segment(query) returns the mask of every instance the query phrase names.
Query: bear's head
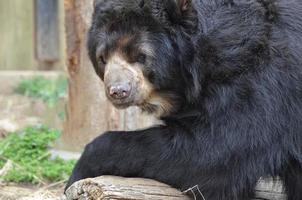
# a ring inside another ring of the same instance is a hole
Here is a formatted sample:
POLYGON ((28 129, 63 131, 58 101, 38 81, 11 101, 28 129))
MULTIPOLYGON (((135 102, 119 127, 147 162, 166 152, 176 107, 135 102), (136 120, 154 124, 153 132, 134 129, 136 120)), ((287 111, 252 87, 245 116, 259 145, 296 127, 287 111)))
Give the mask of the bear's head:
POLYGON ((130 106, 139 106, 142 110, 154 113, 158 116, 167 116, 172 113, 177 112, 188 99, 194 85, 194 75, 188 66, 194 61, 194 45, 189 37, 197 31, 197 17, 190 0, 126 0, 122 1, 118 0, 95 0, 95 8, 92 25, 88 37, 88 48, 90 58, 99 77, 104 81, 106 94, 109 100, 118 108, 126 108, 130 106))

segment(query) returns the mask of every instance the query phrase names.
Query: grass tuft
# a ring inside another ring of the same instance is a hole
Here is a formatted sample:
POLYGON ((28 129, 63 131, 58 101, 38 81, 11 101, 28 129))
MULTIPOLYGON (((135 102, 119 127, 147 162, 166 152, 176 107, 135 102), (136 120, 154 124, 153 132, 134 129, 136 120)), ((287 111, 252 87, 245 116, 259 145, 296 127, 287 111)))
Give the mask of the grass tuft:
POLYGON ((12 162, 12 167, 8 170, 2 178, 4 181, 20 183, 34 183, 34 184, 66 180, 70 175, 76 161, 72 160, 68 161, 59 158, 51 159, 51 156, 48 150, 49 144, 59 137, 60 133, 59 131, 42 126, 36 126, 34 127, 29 127, 19 132, 10 134, 4 139, 0 141, 0 169, 8 162, 12 162))
POLYGON ((20 94, 28 96, 33 98, 40 99, 52 106, 56 104, 58 100, 66 95, 67 86, 67 82, 66 78, 62 77, 53 80, 44 78, 45 77, 34 77, 36 78, 22 80, 18 85, 16 89, 16 92, 20 94))

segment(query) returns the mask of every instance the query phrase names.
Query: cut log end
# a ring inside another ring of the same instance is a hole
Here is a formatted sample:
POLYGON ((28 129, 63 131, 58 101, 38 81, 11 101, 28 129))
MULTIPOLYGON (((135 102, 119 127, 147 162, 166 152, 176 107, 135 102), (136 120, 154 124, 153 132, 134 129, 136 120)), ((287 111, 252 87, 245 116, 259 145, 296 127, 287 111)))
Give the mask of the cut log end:
MULTIPOLYGON (((101 177, 85 179, 77 182, 72 185, 66 192, 66 199, 69 200, 138 200, 159 200, 163 199, 168 200, 188 200, 193 199, 182 192, 165 184, 158 182, 154 180, 138 178, 126 178, 110 176, 101 176, 101 177)), ((286 200, 286 195, 284 194, 282 185, 280 181, 264 180, 260 180, 256 188, 256 195, 255 199, 278 200, 286 200)))

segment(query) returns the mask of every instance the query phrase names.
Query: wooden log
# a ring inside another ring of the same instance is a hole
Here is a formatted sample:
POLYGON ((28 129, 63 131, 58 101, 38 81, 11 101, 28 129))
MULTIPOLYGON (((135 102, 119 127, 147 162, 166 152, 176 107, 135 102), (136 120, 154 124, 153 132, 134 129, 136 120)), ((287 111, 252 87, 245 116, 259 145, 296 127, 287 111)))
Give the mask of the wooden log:
POLYGON ((116 200, 159 200, 163 199, 168 200, 189 200, 190 198, 186 196, 179 191, 174 189, 167 185, 153 180, 137 178, 127 178, 108 176, 103 176, 92 179, 88 179, 82 180, 76 183, 69 188, 66 193, 67 200, 73 200, 78 199, 82 200, 86 199, 97 200, 105 200, 109 199, 116 200))
MULTIPOLYGON (((187 200, 194 199, 194 196, 190 197, 186 195, 182 192, 167 185, 154 180, 138 178, 126 178, 110 176, 101 176, 103 177, 91 178, 79 181, 72 185, 66 192, 66 199, 69 200, 134 200, 163 200, 161 199, 170 200, 187 200)), ((280 181, 273 181, 270 179, 265 180, 260 180, 256 188, 256 196, 254 200, 286 200, 286 195, 284 194, 282 185, 280 181)), ((196 196, 200 195, 197 190, 194 190, 196 196)), ((190 194, 192 190, 188 190, 188 194, 190 194)))

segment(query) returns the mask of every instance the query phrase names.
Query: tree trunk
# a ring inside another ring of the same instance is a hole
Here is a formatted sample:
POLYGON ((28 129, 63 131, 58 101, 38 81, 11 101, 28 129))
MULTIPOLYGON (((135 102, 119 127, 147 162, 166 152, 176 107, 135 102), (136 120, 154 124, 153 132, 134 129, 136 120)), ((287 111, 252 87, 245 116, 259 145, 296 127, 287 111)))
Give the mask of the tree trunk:
POLYGON ((96 75, 87 55, 86 44, 86 34, 89 27, 93 9, 93 0, 65 0, 66 39, 67 45, 67 65, 69 77, 69 98, 66 110, 66 119, 64 126, 63 134, 57 145, 58 148, 66 150, 82 150, 83 146, 100 134, 108 130, 131 130, 148 126, 152 124, 154 119, 148 117, 142 116, 138 110, 134 108, 123 111, 117 111, 105 98, 103 84, 100 79, 96 75))
MULTIPOLYGON (((66 194, 67 200, 73 200, 77 199, 82 200, 86 200, 90 199, 97 200, 106 200, 110 199, 115 200, 143 200, 147 199, 152 200, 158 200, 162 199, 169 200, 185 200, 194 199, 194 195, 199 197, 198 200, 203 198, 202 191, 199 191, 197 187, 194 187, 186 191, 186 194, 183 193, 178 190, 171 187, 165 184, 152 180, 148 179, 136 178, 126 178, 110 176, 101 176, 103 177, 91 178, 79 181, 74 184, 67 190, 66 194), (191 198, 186 195, 187 194, 191 196, 191 198)), ((280 181, 274 181, 270 179, 260 180, 256 188, 256 196, 254 200, 286 200, 286 195, 284 194, 282 185, 280 181)))
POLYGON ((92 0, 64 0, 65 11, 67 54, 67 66, 69 77, 69 89, 68 94, 69 96, 66 111, 66 119, 63 132, 59 145, 66 150, 81 150, 84 144, 96 136, 100 132, 104 131, 106 127, 106 123, 103 119, 105 118, 105 112, 103 105, 106 103, 101 93, 102 87, 91 66, 87 56, 86 45, 86 33, 90 22, 90 18, 92 11, 92 0))

